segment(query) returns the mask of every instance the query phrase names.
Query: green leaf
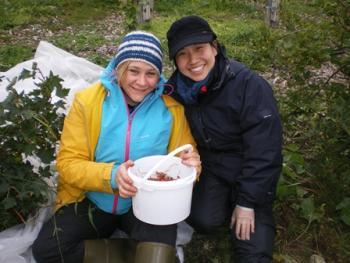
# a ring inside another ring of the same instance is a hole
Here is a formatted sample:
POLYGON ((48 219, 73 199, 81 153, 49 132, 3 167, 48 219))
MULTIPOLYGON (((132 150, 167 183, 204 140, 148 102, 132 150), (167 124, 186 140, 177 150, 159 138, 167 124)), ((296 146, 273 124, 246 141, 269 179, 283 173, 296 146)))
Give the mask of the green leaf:
POLYGON ((345 199, 341 201, 336 207, 337 210, 340 210, 344 208, 350 207, 350 198, 343 198, 345 199))
POLYGON ((350 198, 346 198, 336 206, 336 209, 340 211, 340 218, 346 225, 350 226, 350 198))
POLYGON ((308 198, 303 199, 300 206, 303 217, 308 220, 311 218, 313 213, 314 213, 315 209, 314 205, 314 201, 312 197, 308 197, 308 198))
POLYGON ((68 94, 69 93, 69 89, 65 88, 60 84, 56 87, 56 95, 61 98, 65 98, 68 94))
POLYGON ((341 214, 340 217, 343 222, 347 225, 350 226, 350 207, 346 207, 348 208, 345 208, 341 210, 341 214))
POLYGON ((285 165, 284 164, 282 169, 283 173, 283 174, 288 175, 286 176, 293 179, 297 179, 298 176, 297 175, 294 171, 294 170, 289 167, 290 166, 285 165))
POLYGON ((28 69, 23 69, 18 78, 18 80, 23 80, 28 78, 32 76, 32 75, 31 71, 27 70, 28 69))
POLYGON ((0 185, 0 194, 4 194, 5 193, 9 190, 10 186, 7 182, 1 182, 0 185))
POLYGON ((23 110, 22 113, 22 117, 23 115, 24 119, 30 119, 34 117, 35 116, 35 112, 34 112, 31 110, 23 110))
POLYGON ((11 197, 6 197, 8 198, 5 198, 2 202, 3 205, 5 210, 7 210, 16 206, 17 203, 16 202, 15 198, 11 197))
POLYGON ((291 187, 285 184, 279 183, 277 189, 277 197, 282 200, 284 200, 288 198, 288 197, 295 196, 296 194, 296 189, 295 187, 291 187))
POLYGON ((23 149, 25 154, 28 155, 32 155, 33 151, 37 148, 36 147, 34 144, 30 144, 29 141, 25 146, 24 144, 24 149, 23 149))
POLYGON ((53 154, 53 150, 51 149, 41 149, 37 154, 39 158, 40 158, 43 163, 47 164, 51 163, 51 162, 54 158, 53 154))

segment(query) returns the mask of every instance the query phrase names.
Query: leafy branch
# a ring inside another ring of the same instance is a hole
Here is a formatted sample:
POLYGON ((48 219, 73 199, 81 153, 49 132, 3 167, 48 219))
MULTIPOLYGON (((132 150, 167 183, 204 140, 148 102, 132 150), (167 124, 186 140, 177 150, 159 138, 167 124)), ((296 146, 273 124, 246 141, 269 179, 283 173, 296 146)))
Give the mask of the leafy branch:
POLYGON ((40 207, 46 203, 52 190, 44 179, 53 177, 54 173, 50 168, 55 159, 56 148, 63 122, 64 117, 60 112, 64 111, 66 97, 69 91, 61 85, 62 79, 51 72, 45 77, 35 62, 30 70, 23 70, 20 75, 11 80, 6 87, 8 94, 4 101, 0 102, 0 135, 1 139, 0 148, 0 156, 2 160, 0 166, 0 231, 18 223, 23 223, 29 217, 34 215, 40 207), (34 86, 33 90, 19 93, 16 89, 16 85, 21 85, 22 81, 28 79, 32 79, 34 86), (58 99, 52 100, 53 93, 58 99), (29 161, 28 157, 33 157, 33 161, 29 161))

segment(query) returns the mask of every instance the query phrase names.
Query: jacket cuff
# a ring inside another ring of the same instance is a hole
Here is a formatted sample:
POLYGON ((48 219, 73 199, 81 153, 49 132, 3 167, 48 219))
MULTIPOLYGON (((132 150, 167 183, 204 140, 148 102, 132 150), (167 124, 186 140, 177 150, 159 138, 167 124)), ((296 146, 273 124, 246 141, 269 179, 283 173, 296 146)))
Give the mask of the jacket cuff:
POLYGON ((254 209, 252 208, 242 206, 238 205, 236 205, 236 207, 246 211, 254 211, 254 209))
POLYGON ((118 164, 114 164, 112 169, 111 172, 110 183, 113 190, 114 190, 118 189, 118 185, 116 181, 116 173, 119 167, 119 165, 118 164))
POLYGON ((255 205, 252 203, 241 198, 238 198, 236 205, 242 207, 254 209, 255 205))

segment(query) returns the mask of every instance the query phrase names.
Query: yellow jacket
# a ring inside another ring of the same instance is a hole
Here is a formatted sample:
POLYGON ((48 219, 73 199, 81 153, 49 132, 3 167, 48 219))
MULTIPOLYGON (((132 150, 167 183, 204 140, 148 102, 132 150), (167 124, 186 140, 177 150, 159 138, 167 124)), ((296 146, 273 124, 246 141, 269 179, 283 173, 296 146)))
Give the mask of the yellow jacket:
MULTIPOLYGON (((100 163, 94 162, 94 154, 100 131, 102 111, 102 106, 106 93, 105 89, 101 83, 97 83, 82 91, 77 93, 74 100, 69 113, 65 119, 60 144, 60 149, 57 158, 57 169, 59 173, 57 194, 55 210, 67 204, 82 201, 85 197, 85 192, 90 191, 94 191, 114 193, 110 183, 111 171, 114 163, 100 163)), ((166 105, 173 116, 173 124, 168 149, 170 151, 183 144, 188 144, 196 145, 185 117, 183 106, 167 95, 163 95, 162 97, 166 105)))

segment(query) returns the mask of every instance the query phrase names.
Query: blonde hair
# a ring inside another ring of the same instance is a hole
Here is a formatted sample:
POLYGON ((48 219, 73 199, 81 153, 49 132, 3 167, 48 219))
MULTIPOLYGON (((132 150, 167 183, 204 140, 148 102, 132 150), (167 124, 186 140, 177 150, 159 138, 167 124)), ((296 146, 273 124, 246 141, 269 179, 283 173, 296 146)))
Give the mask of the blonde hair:
POLYGON ((120 85, 121 87, 120 82, 124 77, 129 65, 132 62, 130 61, 126 61, 124 62, 123 62, 119 65, 118 66, 116 70, 116 75, 119 87, 120 85))

